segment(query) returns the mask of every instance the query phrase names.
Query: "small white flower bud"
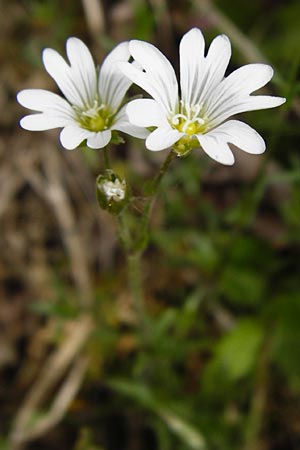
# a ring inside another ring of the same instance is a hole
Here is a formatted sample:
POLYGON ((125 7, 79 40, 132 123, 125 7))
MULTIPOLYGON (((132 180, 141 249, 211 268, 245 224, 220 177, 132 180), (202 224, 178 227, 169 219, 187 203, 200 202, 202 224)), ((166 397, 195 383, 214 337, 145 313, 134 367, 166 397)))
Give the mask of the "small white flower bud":
POLYGON ((126 202, 127 190, 126 181, 115 174, 113 170, 107 169, 104 175, 99 175, 96 182, 97 193, 97 197, 99 204, 101 208, 106 209, 114 213, 120 212, 126 202))
POLYGON ((112 200, 118 202, 124 200, 126 192, 126 184, 125 180, 120 180, 116 178, 115 181, 111 181, 105 180, 99 187, 105 195, 106 196, 108 201, 112 200))

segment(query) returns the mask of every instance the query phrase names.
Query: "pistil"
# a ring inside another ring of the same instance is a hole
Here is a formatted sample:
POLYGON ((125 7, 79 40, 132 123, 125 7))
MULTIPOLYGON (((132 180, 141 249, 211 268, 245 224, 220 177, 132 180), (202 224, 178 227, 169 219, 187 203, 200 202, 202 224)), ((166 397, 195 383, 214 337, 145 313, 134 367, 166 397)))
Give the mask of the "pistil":
POLYGON ((206 128, 206 121, 201 112, 203 109, 203 104, 192 105, 184 104, 181 99, 180 106, 180 112, 172 117, 170 121, 172 126, 182 132, 189 136, 193 136, 194 134, 201 133, 205 132, 206 128))

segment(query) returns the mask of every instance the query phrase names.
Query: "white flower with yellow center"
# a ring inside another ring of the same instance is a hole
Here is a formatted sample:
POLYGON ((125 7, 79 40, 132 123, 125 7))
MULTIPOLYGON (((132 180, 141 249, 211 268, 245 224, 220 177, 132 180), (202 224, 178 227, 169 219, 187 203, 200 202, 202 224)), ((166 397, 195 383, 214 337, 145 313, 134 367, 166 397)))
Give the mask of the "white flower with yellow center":
POLYGON ((259 154, 265 151, 265 142, 257 132, 245 123, 235 120, 225 121, 231 116, 242 112, 275 107, 285 103, 285 98, 264 95, 252 96, 250 94, 265 85, 273 77, 273 69, 267 64, 251 64, 241 67, 225 78, 225 74, 231 55, 231 47, 229 39, 224 35, 217 36, 213 41, 205 57, 205 39, 199 29, 194 28, 184 35, 180 44, 180 76, 181 98, 179 97, 177 81, 173 67, 163 54, 151 44, 136 40, 130 41, 129 48, 131 55, 138 64, 118 63, 119 69, 131 80, 147 92, 154 99, 138 99, 128 103, 127 112, 131 124, 143 127, 156 127, 146 139, 146 146, 149 150, 159 151, 172 146, 179 156, 187 154, 192 148, 201 147, 212 158, 221 163, 229 165, 234 164, 234 157, 228 143, 232 143, 248 153, 259 154))
POLYGON ((136 137, 144 138, 149 134, 146 130, 131 124, 128 120, 125 110, 125 106, 121 107, 125 95, 131 83, 118 69, 115 62, 122 61, 129 61, 129 42, 124 42, 116 46, 104 60, 98 74, 91 55, 85 44, 77 38, 72 37, 67 40, 66 50, 70 65, 55 50, 48 48, 43 51, 43 62, 46 70, 55 81, 65 98, 46 90, 40 89, 27 89, 18 93, 17 98, 20 104, 39 113, 26 116, 21 119, 20 124, 25 130, 39 131, 63 127, 60 136, 61 145, 67 149, 74 149, 86 139, 88 147, 96 149, 104 147, 110 142, 113 130, 121 131, 136 137))

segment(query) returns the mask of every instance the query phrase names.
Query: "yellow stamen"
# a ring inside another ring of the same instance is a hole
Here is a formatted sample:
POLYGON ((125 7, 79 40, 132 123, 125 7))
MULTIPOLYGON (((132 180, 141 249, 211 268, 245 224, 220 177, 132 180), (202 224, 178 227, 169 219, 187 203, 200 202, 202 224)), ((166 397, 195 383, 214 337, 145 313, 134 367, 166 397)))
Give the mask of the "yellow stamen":
POLYGON ((82 128, 86 129, 93 132, 99 132, 107 129, 111 126, 113 117, 106 105, 102 104, 98 104, 97 99, 92 107, 84 111, 80 110, 75 110, 77 114, 79 122, 82 128))
POLYGON ((179 112, 169 119, 172 128, 176 129, 185 135, 174 145, 174 149, 178 156, 185 156, 194 148, 199 147, 199 142, 195 135, 198 134, 202 134, 206 132, 208 128, 208 123, 207 118, 203 109, 203 104, 190 105, 184 104, 182 100, 180 103, 180 108, 179 112))

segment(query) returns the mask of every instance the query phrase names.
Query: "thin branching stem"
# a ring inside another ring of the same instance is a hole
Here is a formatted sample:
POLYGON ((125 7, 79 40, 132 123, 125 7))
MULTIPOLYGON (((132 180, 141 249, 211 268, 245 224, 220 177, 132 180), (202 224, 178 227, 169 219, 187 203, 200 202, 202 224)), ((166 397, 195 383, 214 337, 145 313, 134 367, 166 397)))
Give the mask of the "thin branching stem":
POLYGON ((146 316, 143 292, 142 273, 142 263, 141 259, 148 242, 149 226, 151 215, 156 198, 157 193, 162 180, 176 154, 171 150, 164 161, 153 181, 151 190, 151 194, 147 200, 143 213, 141 224, 138 230, 137 237, 133 237, 129 227, 128 220, 127 211, 123 211, 119 214, 118 219, 119 235, 126 252, 127 257, 128 277, 129 286, 137 313, 139 317, 139 324, 146 330, 146 316))
POLYGON ((159 171, 154 179, 151 191, 151 195, 148 200, 145 206, 141 226, 141 245, 143 242, 147 242, 147 238, 149 223, 151 216, 152 211, 156 200, 156 196, 162 179, 166 173, 171 163, 176 156, 175 151, 171 150, 164 161, 159 170, 159 171))

